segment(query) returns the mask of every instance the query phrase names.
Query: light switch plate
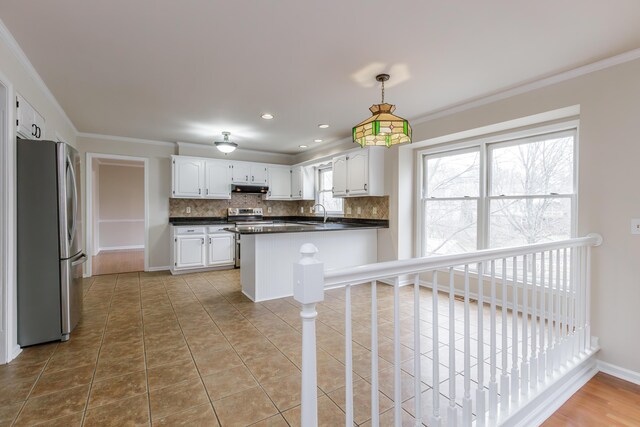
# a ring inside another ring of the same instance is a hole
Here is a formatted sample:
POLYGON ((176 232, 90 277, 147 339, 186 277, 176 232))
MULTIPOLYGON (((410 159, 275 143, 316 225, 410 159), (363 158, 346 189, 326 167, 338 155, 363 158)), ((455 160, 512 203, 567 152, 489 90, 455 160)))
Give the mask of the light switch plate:
POLYGON ((267 213, 272 213, 272 207, 270 206, 268 207, 267 208, 267 213))
POLYGON ((189 214, 191 213, 191 207, 186 207, 186 213, 189 214))
POLYGON ((635 234, 636 235, 640 234, 640 219, 638 218, 636 218, 631 220, 631 234, 635 234))
POLYGON ((362 209, 361 207, 357 207, 357 214, 360 215, 362 214, 362 209))

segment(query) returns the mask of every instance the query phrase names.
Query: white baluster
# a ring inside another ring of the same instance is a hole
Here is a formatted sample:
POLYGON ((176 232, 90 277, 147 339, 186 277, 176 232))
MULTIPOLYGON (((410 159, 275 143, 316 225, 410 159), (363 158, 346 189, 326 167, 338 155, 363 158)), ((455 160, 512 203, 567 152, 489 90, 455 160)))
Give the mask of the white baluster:
POLYGON ((577 274, 577 266, 575 248, 570 249, 569 257, 571 261, 571 268, 568 286, 568 296, 569 300, 568 305, 568 339, 567 360, 573 359, 575 347, 575 332, 574 328, 575 324, 575 298, 577 274))
MULTIPOLYGON (((400 355, 400 307, 399 302, 400 298, 399 293, 399 280, 396 276, 394 283, 394 312, 393 316, 394 320, 394 425, 397 427, 401 427, 401 378, 400 355)), ((420 399, 415 402, 420 405, 420 399)))
POLYGON ((563 364, 569 361, 568 340, 568 332, 567 328, 568 322, 568 301, 569 297, 568 293, 567 276, 568 265, 567 252, 567 248, 563 248, 563 252, 562 295, 563 295, 562 302, 562 312, 561 319, 562 317, 561 340, 561 360, 563 364))
MULTIPOLYGON (((440 396, 439 389, 439 358, 438 343, 439 343, 438 334, 438 272, 434 270, 432 280, 432 318, 433 350, 433 370, 432 374, 433 380, 433 413, 430 421, 430 426, 440 427, 441 419, 439 411, 440 404, 439 400, 440 396)), ((416 399, 416 408, 420 407, 420 399, 416 399)), ((421 418, 417 418, 416 421, 421 421, 421 418)), ((455 378, 453 380, 455 383, 455 378)))
POLYGON ((484 426, 486 419, 486 409, 484 383, 484 355, 483 318, 484 296, 484 279, 483 263, 477 263, 478 273, 478 316, 477 320, 478 324, 477 351, 478 362, 477 365, 477 373, 478 385, 476 391, 476 424, 479 426, 484 426))
POLYGON ((420 340, 420 303, 419 276, 417 273, 414 278, 414 389, 416 406, 415 407, 415 414, 416 426, 422 425, 421 389, 421 363, 420 340))
POLYGON ((302 364, 301 397, 301 425, 313 427, 317 427, 318 422, 317 413, 317 369, 316 346, 316 330, 315 326, 317 317, 316 304, 324 300, 324 264, 313 257, 319 251, 313 244, 303 244, 300 250, 302 257, 294 266, 293 276, 294 280, 294 299, 302 304, 302 309, 300 314, 302 321, 302 364))
POLYGON ((507 262, 506 258, 502 258, 502 303, 501 307, 502 319, 502 343, 501 354, 502 358, 501 371, 500 398, 501 411, 506 412, 509 407, 509 394, 508 357, 508 331, 507 304, 508 298, 507 275, 507 262))
POLYGON ((354 416, 353 411, 353 391, 352 342, 351 305, 351 285, 347 285, 345 288, 345 360, 345 386, 346 426, 353 426, 353 420, 354 416))
POLYGON ((579 247, 579 256, 580 264, 579 271, 580 279, 578 284, 579 288, 579 293, 578 306, 579 310, 578 323, 578 337, 579 343, 578 348, 578 352, 581 353, 585 350, 585 332, 584 328, 585 322, 585 273, 586 269, 585 260, 585 251, 583 247, 579 247))
POLYGON ((449 270, 449 392, 448 421, 448 425, 451 427, 457 427, 458 411, 456 403, 456 390, 455 378, 456 376, 455 363, 455 292, 454 270, 452 266, 449 270))
POLYGON ((371 386, 371 425, 374 427, 379 427, 379 390, 378 361, 378 330, 377 307, 377 282, 372 280, 371 287, 371 386))
POLYGON ((521 391, 523 398, 528 394, 529 382, 529 366, 528 361, 529 357, 528 352, 528 324, 529 320, 528 311, 528 280, 527 259, 527 255, 523 255, 523 272, 522 279, 523 289, 522 334, 522 352, 521 375, 521 391))
POLYGON ((491 296, 490 309, 490 368, 489 395, 489 419, 495 421, 497 416, 498 394, 498 386, 496 378, 496 369, 497 345, 496 341, 497 337, 496 312, 496 301, 497 297, 496 292, 495 260, 491 260, 491 275, 490 292, 491 296))
POLYGON ((511 381, 512 381, 511 388, 511 401, 517 403, 519 399, 519 380, 518 357, 518 326, 517 322, 518 316, 518 299, 517 268, 517 257, 512 258, 513 275, 512 279, 513 287, 512 330, 512 358, 511 381))
POLYGON ((545 271, 545 252, 541 252, 541 257, 540 287, 541 290, 540 309, 541 315, 539 337, 540 339, 538 361, 539 359, 539 381, 543 382, 547 374, 546 371, 546 362, 545 339, 546 328, 547 326, 546 321, 548 317, 546 311, 545 305, 547 292, 546 288, 545 271))
MULTIPOLYGON (((470 369, 470 336, 469 287, 469 267, 467 263, 464 268, 464 385, 463 408, 463 426, 470 426, 472 419, 472 403, 470 393, 471 378, 470 369)), ((451 347, 454 343, 449 343, 451 347)), ((455 376, 452 380, 455 381, 455 376)))
POLYGON ((538 291, 537 276, 537 253, 532 253, 532 292, 531 290, 532 297, 531 308, 532 306, 531 315, 531 347, 530 370, 530 385, 533 390, 537 387, 538 377, 537 369, 538 367, 537 352, 537 295, 538 291))
POLYGON ((586 262, 585 273, 586 277, 585 278, 585 346, 587 350, 591 350, 591 341, 590 320, 591 316, 590 312, 591 302, 591 246, 586 247, 586 255, 585 264, 586 262))
POLYGON ((549 251, 549 265, 548 278, 549 276, 548 285, 549 290, 548 313, 548 327, 547 331, 548 335, 547 358, 547 372, 549 376, 552 375, 554 368, 554 361, 555 357, 554 352, 554 343, 553 339, 554 323, 554 313, 553 309, 554 305, 554 286, 553 263, 553 251, 549 251))
POLYGON ((561 297, 561 263, 560 252, 559 248, 556 252, 556 286, 555 291, 556 293, 554 315, 555 313, 555 334, 554 369, 559 369, 561 365, 561 355, 562 349, 561 349, 560 326, 561 321, 560 317, 561 297))

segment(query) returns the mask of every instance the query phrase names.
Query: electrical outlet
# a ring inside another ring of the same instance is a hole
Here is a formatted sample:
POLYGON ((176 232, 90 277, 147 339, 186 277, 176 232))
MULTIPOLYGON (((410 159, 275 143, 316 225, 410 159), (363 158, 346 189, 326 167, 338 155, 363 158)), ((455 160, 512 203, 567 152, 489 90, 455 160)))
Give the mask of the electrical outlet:
POLYGON ((357 207, 357 211, 356 209, 357 215, 361 215, 362 213, 362 209, 361 207, 357 207))
POLYGON ((272 213, 272 207, 270 206, 268 207, 267 208, 267 213, 272 213))
POLYGON ((304 214, 304 207, 301 206, 300 209, 300 213, 303 214, 304 214))
POLYGON ((373 207, 372 209, 372 213, 373 215, 377 215, 378 211, 377 207, 373 207))
POLYGON ((347 207, 346 212, 347 215, 351 215, 352 213, 352 209, 351 207, 347 207))
POLYGON ((313 207, 309 207, 309 213, 314 213, 313 207))
POLYGON ((631 219, 631 234, 640 234, 640 219, 635 218, 637 219, 631 219))
POLYGON ((189 214, 191 213, 191 207, 186 207, 186 213, 189 214))

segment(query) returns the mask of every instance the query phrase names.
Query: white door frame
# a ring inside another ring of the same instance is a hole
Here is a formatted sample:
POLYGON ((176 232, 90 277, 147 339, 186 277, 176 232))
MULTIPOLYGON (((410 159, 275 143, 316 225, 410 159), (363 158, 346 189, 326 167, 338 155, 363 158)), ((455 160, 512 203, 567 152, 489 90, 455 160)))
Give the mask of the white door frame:
POLYGON ((90 277, 92 274, 92 257, 94 253, 93 235, 92 231, 93 219, 92 205, 93 197, 93 180, 92 167, 94 159, 107 159, 116 160, 139 161, 144 163, 144 237, 145 241, 144 256, 144 271, 149 271, 149 193, 148 189, 149 185, 149 171, 148 158, 131 156, 86 152, 85 173, 86 186, 85 195, 85 218, 86 240, 85 250, 88 258, 84 271, 84 277, 90 277))
POLYGON ((14 118, 15 114, 14 102, 15 94, 13 86, 4 74, 0 73, 0 84, 4 93, 0 98, 0 199, 1 203, 0 212, 0 282, 0 364, 7 363, 18 355, 21 350, 17 343, 17 309, 16 266, 16 181, 16 150, 14 118))

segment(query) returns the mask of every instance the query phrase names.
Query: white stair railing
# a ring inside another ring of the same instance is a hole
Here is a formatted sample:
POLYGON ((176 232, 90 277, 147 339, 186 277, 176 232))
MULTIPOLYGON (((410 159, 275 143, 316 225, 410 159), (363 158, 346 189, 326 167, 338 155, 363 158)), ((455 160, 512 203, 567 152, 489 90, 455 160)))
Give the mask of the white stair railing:
POLYGON ((403 409, 401 381, 400 290, 402 282, 410 278, 413 285, 413 414, 416 426, 456 426, 513 424, 519 412, 596 351, 590 336, 590 275, 591 247, 601 245, 602 236, 591 234, 585 237, 549 243, 395 261, 324 271, 323 263, 316 257, 317 249, 311 244, 302 245, 300 260, 294 266, 294 297, 302 306, 302 371, 301 426, 317 426, 316 304, 323 302, 325 290, 344 288, 345 314, 345 426, 354 426, 352 311, 352 287, 371 285, 371 425, 380 426, 378 391, 378 311, 377 282, 393 283, 394 383, 393 404, 394 426, 401 426, 403 409), (421 360, 425 352, 433 361, 430 384, 432 397, 429 414, 422 408, 423 372, 421 360), (462 341, 464 365, 460 374, 456 365, 457 341, 462 341), (440 348, 448 351, 446 378, 441 375, 440 348), (463 375, 463 396, 457 401, 456 375, 463 375), (431 339, 431 353, 420 350, 424 339, 431 339), (463 323, 463 337, 456 341, 460 319, 463 323), (463 296, 463 310, 458 310, 456 296, 463 296), (446 312, 448 306, 448 322, 441 321, 446 312), (440 385, 447 380, 449 384, 447 391, 440 385), (422 322, 431 320, 431 327, 427 328, 422 322), (439 305, 442 298, 448 298, 447 304, 439 305), (473 320, 472 310, 478 314, 473 320), (473 340, 477 346, 473 354, 473 340))

